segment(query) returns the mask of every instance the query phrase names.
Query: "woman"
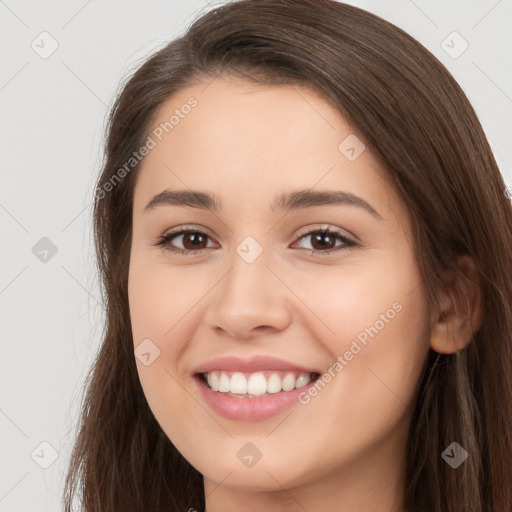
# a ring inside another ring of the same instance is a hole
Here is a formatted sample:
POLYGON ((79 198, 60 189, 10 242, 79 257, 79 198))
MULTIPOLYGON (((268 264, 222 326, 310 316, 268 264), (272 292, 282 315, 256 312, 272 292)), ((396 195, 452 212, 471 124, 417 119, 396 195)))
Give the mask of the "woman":
POLYGON ((66 483, 65 508, 71 510, 73 497, 79 497, 86 511, 279 510, 479 512, 511 510, 512 336, 512 212, 501 176, 478 119, 464 93, 444 67, 420 44, 392 24, 360 9, 328 0, 245 0, 217 8, 198 19, 185 34, 152 56, 125 84, 110 115, 105 164, 98 182, 94 220, 99 268, 103 280, 107 310, 105 337, 88 382, 80 429, 66 483))

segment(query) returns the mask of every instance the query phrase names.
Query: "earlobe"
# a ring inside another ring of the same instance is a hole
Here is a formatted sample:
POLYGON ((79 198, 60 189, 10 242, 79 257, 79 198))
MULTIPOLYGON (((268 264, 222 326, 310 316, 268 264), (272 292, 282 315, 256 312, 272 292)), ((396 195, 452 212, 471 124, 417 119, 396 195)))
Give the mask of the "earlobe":
POLYGON ((461 256, 456 260, 460 269, 460 274, 456 276, 452 272, 447 281, 447 285, 443 291, 439 310, 433 311, 430 346, 433 350, 442 354, 452 354, 465 348, 471 341, 474 335, 481 327, 483 320, 483 309, 481 283, 478 270, 472 258, 468 256, 461 256))

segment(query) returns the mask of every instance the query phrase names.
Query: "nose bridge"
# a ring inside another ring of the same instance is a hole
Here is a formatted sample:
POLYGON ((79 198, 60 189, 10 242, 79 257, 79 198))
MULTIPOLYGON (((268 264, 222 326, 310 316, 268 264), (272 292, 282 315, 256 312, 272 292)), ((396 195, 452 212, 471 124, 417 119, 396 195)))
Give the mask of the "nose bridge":
POLYGON ((236 337, 248 337, 253 329, 264 327, 278 329, 284 328, 288 322, 289 314, 285 297, 285 291, 269 268, 271 264, 271 254, 263 249, 263 246, 252 237, 246 237, 236 248, 229 261, 229 270, 217 287, 207 314, 207 320, 212 328, 221 328, 236 337))
POLYGON ((258 298, 257 293, 264 291, 264 284, 268 284, 268 278, 271 273, 268 268, 270 261, 270 251, 263 251, 263 247, 250 237, 239 244, 236 249, 230 261, 231 269, 227 277, 225 293, 226 298, 230 293, 238 296, 247 297, 249 289, 252 293, 249 295, 258 298))

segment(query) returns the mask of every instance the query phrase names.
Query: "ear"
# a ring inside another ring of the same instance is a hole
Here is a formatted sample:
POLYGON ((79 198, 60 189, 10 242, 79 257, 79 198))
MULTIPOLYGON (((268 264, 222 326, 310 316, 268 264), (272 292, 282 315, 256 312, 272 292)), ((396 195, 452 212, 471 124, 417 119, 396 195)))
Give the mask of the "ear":
POLYGON ((483 310, 481 284, 476 266, 472 258, 468 256, 461 256, 456 260, 463 276, 455 276, 452 271, 447 277, 447 283, 442 293, 440 304, 440 310, 433 310, 431 320, 431 338, 430 345, 433 350, 442 354, 450 354, 460 351, 469 344, 474 334, 480 329, 483 319, 483 310))

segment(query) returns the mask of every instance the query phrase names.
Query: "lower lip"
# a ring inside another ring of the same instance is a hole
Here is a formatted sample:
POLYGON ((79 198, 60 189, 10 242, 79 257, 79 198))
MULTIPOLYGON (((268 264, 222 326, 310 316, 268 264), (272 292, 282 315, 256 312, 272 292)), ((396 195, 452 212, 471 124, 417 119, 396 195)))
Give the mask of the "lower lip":
POLYGON ((206 385, 202 377, 196 375, 194 378, 206 402, 212 410, 221 416, 230 420, 251 422, 264 420, 277 415, 287 410, 297 403, 299 394, 305 392, 315 381, 310 382, 309 384, 300 388, 285 392, 283 391, 258 398, 239 398, 230 396, 224 393, 214 391, 206 385))

